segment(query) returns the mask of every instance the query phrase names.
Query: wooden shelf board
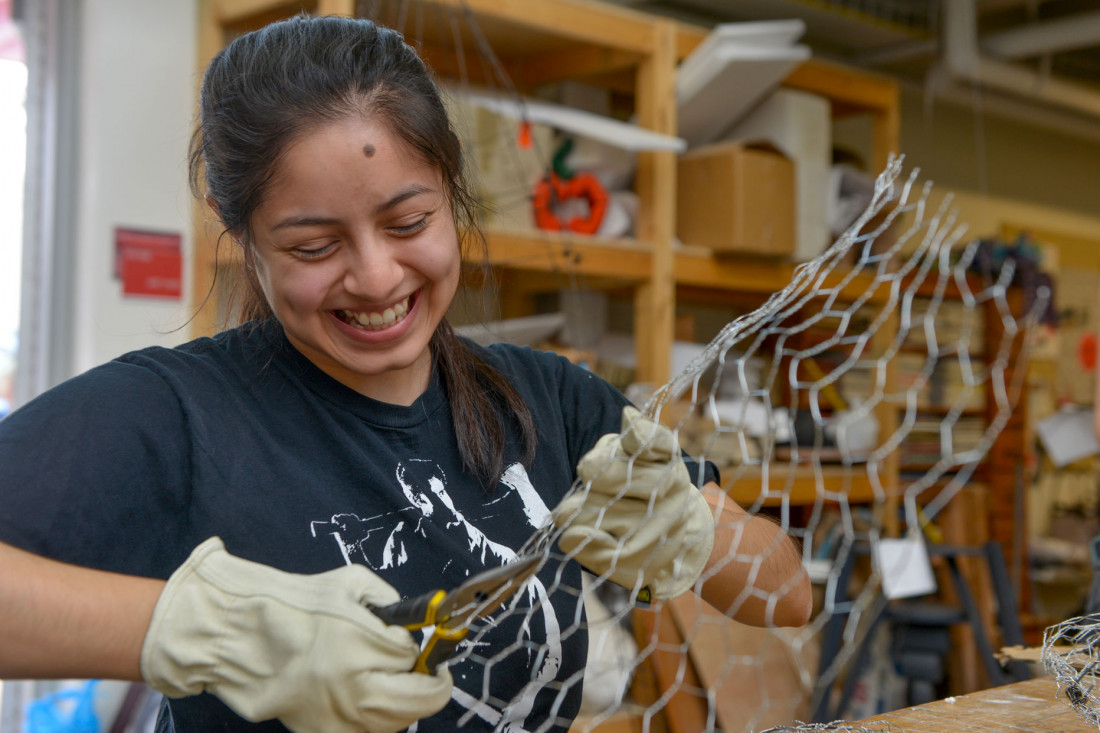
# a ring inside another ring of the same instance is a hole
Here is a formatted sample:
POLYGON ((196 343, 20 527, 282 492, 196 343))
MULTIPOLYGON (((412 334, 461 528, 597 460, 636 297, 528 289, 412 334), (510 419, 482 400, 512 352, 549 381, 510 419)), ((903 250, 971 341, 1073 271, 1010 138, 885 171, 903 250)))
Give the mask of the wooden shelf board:
POLYGON ((682 247, 675 255, 675 276, 677 284, 689 286, 736 290, 758 293, 771 293, 786 286, 790 281, 794 267, 785 261, 763 258, 727 256, 716 257, 712 250, 699 247, 682 247))
POLYGON ((493 230, 486 233, 490 262, 493 267, 540 272, 567 272, 596 277, 605 277, 620 282, 643 282, 652 277, 652 247, 645 243, 631 240, 590 237, 549 232, 538 232, 507 230, 493 230))
POLYGON ((293 0, 210 0, 213 7, 214 16, 221 25, 228 26, 251 23, 258 18, 276 14, 286 17, 294 14, 297 10, 305 8, 312 9, 316 2, 297 2, 293 0))
MULTIPOLYGON (((612 5, 576 0, 541 0, 537 4, 526 0, 420 0, 414 8, 405 0, 382 0, 372 5, 379 21, 397 28, 399 19, 405 27, 399 28, 415 41, 436 42, 453 49, 457 46, 454 34, 456 28, 461 28, 461 45, 472 52, 480 40, 470 31, 466 13, 471 14, 480 32, 498 56, 536 56, 555 49, 560 50, 579 43, 632 52, 642 56, 650 53, 655 44, 655 19, 637 11, 612 5)), ((257 19, 292 15, 299 10, 325 11, 317 0, 212 0, 216 19, 224 26, 254 26, 257 19)), ((699 32, 695 27, 684 24, 682 46, 688 49, 699 32)))
MULTIPOLYGON (((678 285, 755 293, 769 295, 787 286, 795 275, 796 264, 787 261, 729 253, 718 255, 706 248, 685 245, 679 249, 675 257, 675 278, 678 285)), ((873 277, 857 273, 846 288, 853 298, 864 293, 873 284, 873 277)), ((839 268, 836 272, 826 277, 824 285, 829 288, 838 285, 849 273, 844 268, 839 268)), ((889 295, 887 284, 880 284, 868 301, 873 303, 885 301, 889 295)))
MULTIPOLYGON (((654 47, 655 23, 652 18, 636 11, 612 5, 587 2, 583 0, 541 0, 537 4, 527 0, 420 0, 425 15, 449 11, 460 14, 470 11, 495 51, 499 43, 507 44, 516 32, 537 34, 544 39, 557 38, 647 54, 654 47), (496 33, 497 24, 508 29, 506 34, 496 33)), ((387 0, 380 5, 400 6, 408 0, 387 0)))
POLYGON ((813 59, 798 66, 783 82, 784 86, 821 95, 830 99, 836 113, 841 114, 863 112, 883 112, 896 106, 899 84, 894 79, 869 73, 864 70, 855 70, 817 59, 813 59))
POLYGON ((634 94, 635 71, 644 57, 636 53, 587 45, 575 45, 567 49, 550 51, 539 56, 515 61, 509 64, 510 74, 518 89, 534 90, 545 84, 567 80, 582 80, 594 85, 629 94, 634 94))
MULTIPOLYGON (((790 465, 772 465, 769 470, 769 490, 775 494, 764 499, 763 506, 779 506, 784 499, 780 494, 788 496, 790 505, 802 506, 813 504, 820 497, 825 501, 836 501, 836 495, 841 494, 851 503, 871 503, 875 498, 875 492, 863 466, 857 465, 849 467, 831 465, 822 467, 820 479, 826 495, 822 495, 818 487, 819 478, 810 466, 800 466, 793 469, 790 465)), ((723 484, 728 485, 727 494, 745 508, 755 505, 762 491, 762 472, 759 467, 748 466, 738 468, 736 472, 727 468, 728 476, 723 476, 723 484)))

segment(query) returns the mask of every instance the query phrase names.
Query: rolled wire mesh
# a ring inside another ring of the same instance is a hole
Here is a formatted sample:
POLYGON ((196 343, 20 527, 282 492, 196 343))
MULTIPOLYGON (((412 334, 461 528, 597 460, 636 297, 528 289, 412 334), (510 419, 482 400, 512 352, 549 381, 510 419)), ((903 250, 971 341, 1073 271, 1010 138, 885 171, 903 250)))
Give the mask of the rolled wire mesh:
MULTIPOLYGON (((915 171, 903 178, 901 160, 895 158, 876 181, 874 199, 848 231, 821 256, 796 268, 791 282, 756 309, 728 323, 691 364, 646 399, 644 413, 667 423, 690 455, 720 464, 724 500, 739 498, 750 516, 767 513, 799 544, 805 563, 824 556, 829 571, 819 582, 822 602, 811 622, 799 629, 769 627, 750 634, 725 618, 752 600, 771 606, 802 578, 802 567, 788 579, 756 576, 767 553, 738 552, 743 525, 724 527, 734 538, 724 562, 747 564, 750 581, 730 608, 714 610, 693 594, 651 607, 659 625, 671 618, 679 634, 639 633, 636 599, 642 587, 619 588, 608 579, 615 567, 575 588, 561 580, 528 592, 528 602, 515 603, 502 614, 525 614, 523 628, 529 629, 554 593, 578 598, 575 618, 556 618, 562 638, 586 632, 595 651, 585 672, 563 682, 546 673, 547 650, 522 633, 511 646, 481 653, 478 631, 459 657, 477 660, 484 670, 483 705, 502 712, 497 729, 510 730, 507 713, 523 703, 493 698, 489 682, 496 662, 518 652, 530 658, 532 675, 523 695, 556 694, 560 700, 575 686, 601 684, 605 695, 577 727, 587 731, 618 715, 640 719, 643 730, 659 730, 658 721, 686 697, 694 701, 697 730, 796 730, 869 730, 841 722, 796 724, 832 695, 883 598, 878 564, 851 598, 839 572, 859 544, 874 546, 887 532, 891 512, 911 534, 931 521, 970 479, 1012 412, 1023 379, 1027 329, 1046 305, 1047 292, 1027 293, 1023 306, 1009 302, 1014 273, 1010 262, 994 273, 976 270, 977 242, 967 242, 947 199, 938 209, 929 207, 930 184, 918 185, 915 171), (933 425, 936 449, 921 469, 898 476, 897 455, 922 417, 922 396, 945 369, 955 376, 933 425), (817 660, 822 630, 836 616, 844 619, 841 647, 832 659, 817 660), (639 697, 638 679, 659 659, 671 675, 639 697), (786 685, 771 683, 763 658, 786 664, 786 685), (907 357, 913 370, 903 385, 897 381, 897 360, 907 357), (960 425, 986 400, 980 424, 960 425), (983 343, 992 320, 1001 333, 994 343, 983 343), (947 301, 953 310, 951 329, 940 327, 947 301), (874 418, 886 410, 899 416, 892 422, 874 418)), ((555 544, 563 529, 547 523, 517 554, 538 554, 554 567, 573 558, 555 544)), ((552 717, 538 731, 569 721, 552 717)), ((651 501, 652 515, 669 509, 651 501)), ((571 492, 588 491, 579 480, 571 492)))

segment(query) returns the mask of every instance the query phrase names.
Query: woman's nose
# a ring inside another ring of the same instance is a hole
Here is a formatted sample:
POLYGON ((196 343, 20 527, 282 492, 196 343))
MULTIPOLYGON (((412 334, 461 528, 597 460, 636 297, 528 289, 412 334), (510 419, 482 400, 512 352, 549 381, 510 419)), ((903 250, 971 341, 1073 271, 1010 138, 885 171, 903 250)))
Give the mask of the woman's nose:
POLYGON ((390 248, 381 242, 366 240, 357 243, 348 249, 348 255, 344 277, 344 286, 349 293, 367 300, 378 302, 385 302, 397 294, 404 276, 404 269, 390 248))

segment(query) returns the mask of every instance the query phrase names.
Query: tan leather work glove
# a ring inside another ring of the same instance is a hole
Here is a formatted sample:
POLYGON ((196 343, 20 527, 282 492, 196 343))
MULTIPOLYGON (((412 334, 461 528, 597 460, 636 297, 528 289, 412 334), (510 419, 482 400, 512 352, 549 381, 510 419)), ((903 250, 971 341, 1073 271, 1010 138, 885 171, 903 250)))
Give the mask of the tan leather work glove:
POLYGON ((585 484, 584 489, 566 497, 553 512, 555 524, 563 530, 558 545, 592 572, 608 576, 617 584, 640 591, 648 587, 653 599, 670 599, 692 588, 709 559, 714 541, 714 519, 709 505, 690 479, 674 433, 631 406, 625 406, 622 417, 622 433, 604 435, 578 464, 578 476, 585 484))
POLYGON ((383 606, 400 600, 396 591, 363 565, 352 565, 316 575, 292 574, 230 555, 216 536, 202 543, 170 578, 158 601, 141 652, 141 671, 146 683, 172 699, 210 691, 245 719, 255 722, 276 717, 292 731, 371 733, 398 731, 442 709, 451 698, 452 680, 445 668, 432 675, 411 672, 420 648, 406 629, 386 625, 364 606, 365 602, 383 606))

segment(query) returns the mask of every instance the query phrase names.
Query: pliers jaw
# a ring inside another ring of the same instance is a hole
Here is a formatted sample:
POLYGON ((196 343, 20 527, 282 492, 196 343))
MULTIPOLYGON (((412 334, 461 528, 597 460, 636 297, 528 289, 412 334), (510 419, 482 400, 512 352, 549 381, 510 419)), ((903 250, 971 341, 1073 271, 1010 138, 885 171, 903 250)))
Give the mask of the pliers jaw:
POLYGON ((368 604, 368 608, 388 625, 399 625, 413 631, 435 626, 426 642, 415 664, 413 671, 430 674, 451 657, 461 641, 465 638, 473 621, 493 613, 526 584, 542 564, 543 558, 537 554, 477 573, 449 592, 436 590, 383 607, 368 604))

